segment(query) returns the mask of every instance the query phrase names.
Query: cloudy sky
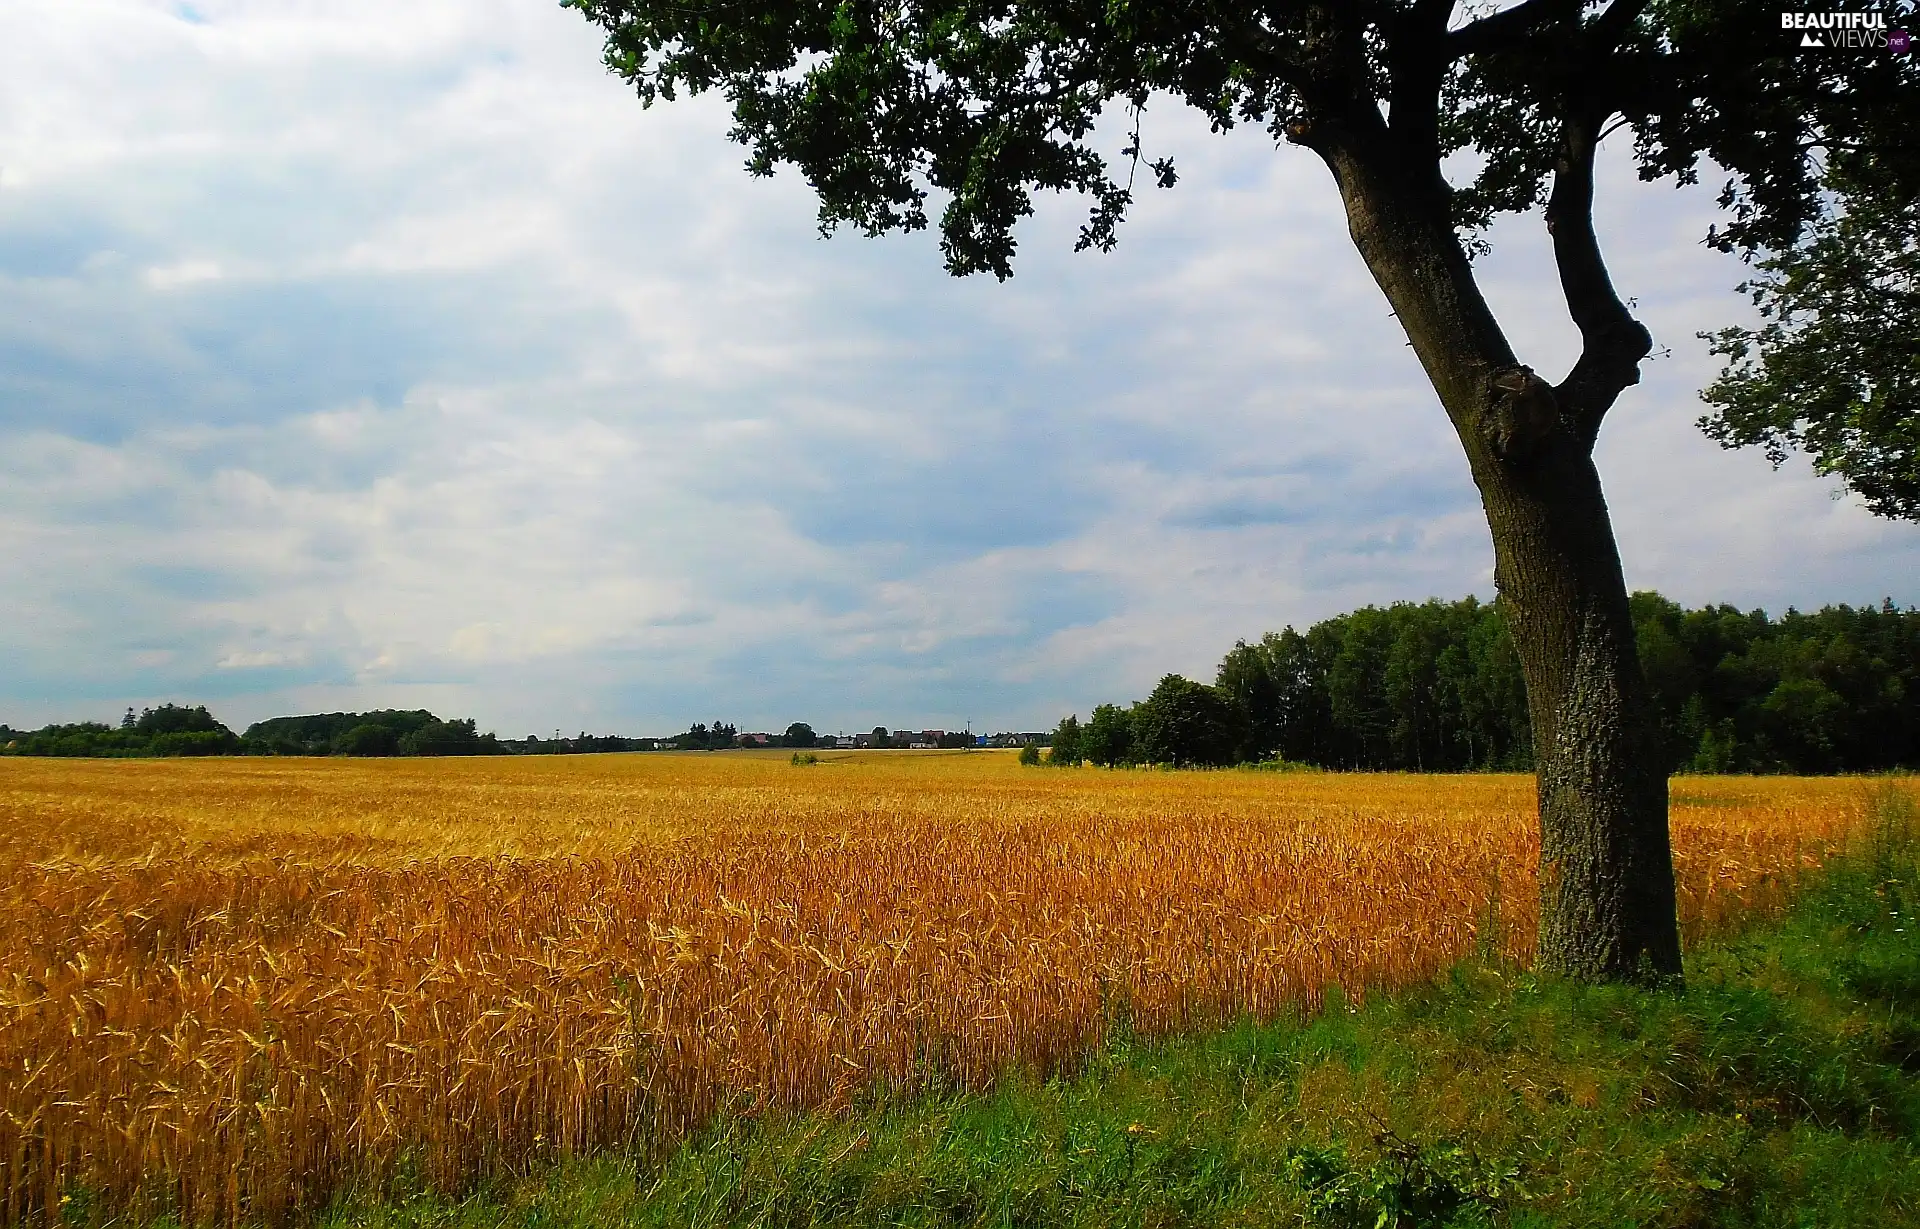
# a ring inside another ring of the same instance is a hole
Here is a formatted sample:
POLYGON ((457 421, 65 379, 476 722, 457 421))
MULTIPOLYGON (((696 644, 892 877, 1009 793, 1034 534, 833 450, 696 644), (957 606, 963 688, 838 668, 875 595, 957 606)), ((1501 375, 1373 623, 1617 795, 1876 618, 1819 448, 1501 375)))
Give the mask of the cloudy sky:
MULTIPOLYGON (((601 66, 594 29, 548 0, 12 0, 0 9, 0 719, 24 727, 171 699, 206 703, 233 726, 287 711, 426 705, 514 735, 553 728, 662 732, 719 716, 749 728, 929 725, 1032 728, 1102 700, 1135 697, 1168 669, 1205 677, 1231 641, 1373 602, 1492 593, 1490 543, 1456 441, 1345 235, 1324 170, 1254 131, 1217 137, 1169 104, 1147 114, 1149 152, 1175 155, 1183 182, 1138 209, 1113 255, 1072 254, 1082 203, 1048 204, 1026 228, 1013 281, 946 278, 930 236, 818 239, 810 193, 794 174, 752 181, 712 99, 644 110, 601 66)), ((1599 447, 1630 581, 1690 603, 1920 602, 1920 530, 1874 520, 1805 467, 1717 451, 1692 425, 1712 364, 1694 333, 1743 317, 1736 264, 1701 248, 1711 194, 1638 184, 1616 156, 1603 189, 1602 226, 1621 283, 1668 351, 1615 412, 1599 447)), ((1526 361, 1555 374, 1573 357, 1536 217, 1501 226, 1482 271, 1526 361)))

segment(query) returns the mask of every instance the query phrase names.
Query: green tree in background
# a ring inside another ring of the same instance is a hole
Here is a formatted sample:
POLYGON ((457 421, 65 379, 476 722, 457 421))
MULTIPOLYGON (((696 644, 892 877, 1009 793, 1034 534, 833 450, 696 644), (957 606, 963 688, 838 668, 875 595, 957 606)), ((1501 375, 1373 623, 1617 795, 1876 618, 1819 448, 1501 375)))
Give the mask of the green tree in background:
POLYGON ((1399 603, 1385 609, 1371 607, 1319 623, 1303 634, 1291 628, 1266 635, 1257 644, 1237 643, 1221 661, 1215 684, 1245 711, 1253 752, 1299 762, 1346 768, 1385 767, 1425 770, 1532 767, 1524 678, 1512 642, 1496 609, 1470 598, 1456 603, 1399 603))
POLYGON ((1281 681, 1270 656, 1267 643, 1264 639, 1260 647, 1250 646, 1244 641, 1237 642, 1218 666, 1215 687, 1241 712, 1246 728, 1246 750, 1252 758, 1263 758, 1276 752, 1285 736, 1282 726, 1281 681))
POLYGON ((362 757, 394 756, 400 753, 403 736, 389 726, 367 722, 357 725, 345 732, 336 742, 337 753, 345 756, 362 757))
POLYGON ((376 710, 364 713, 340 712, 271 718, 248 727, 243 740, 251 748, 264 753, 289 755, 374 754, 398 754, 402 742, 413 733, 438 721, 434 714, 425 710, 376 710), (353 736, 353 747, 392 746, 392 751, 348 750, 347 737, 360 726, 373 726, 389 731, 391 739, 367 733, 353 736))
MULTIPOLYGON (((399 754, 413 756, 463 756, 501 754, 504 750, 492 734, 480 735, 474 719, 457 719, 445 721, 435 719, 398 738, 399 754)), ((593 741, 583 734, 578 742, 593 741)))
MULTIPOLYGON (((1893 607, 1828 607, 1810 615, 1790 610, 1779 619, 1722 605, 1689 611, 1655 593, 1642 592, 1631 601, 1658 765, 1663 772, 1867 772, 1920 767, 1920 612, 1893 607)), ((1520 666, 1500 607, 1470 599, 1370 607, 1322 621, 1302 633, 1291 628, 1234 646, 1222 659, 1214 690, 1235 709, 1247 732, 1240 756, 1362 770, 1441 771, 1530 768, 1532 726, 1520 666)), ((1079 734, 1084 757, 1099 765, 1156 759, 1136 744, 1149 705, 1126 708, 1102 704, 1079 734)))
POLYGON ((136 718, 130 708, 117 729, 95 721, 51 726, 29 733, 8 730, 0 749, 14 755, 76 757, 108 757, 185 756, 233 754, 242 749, 241 741, 202 706, 187 707, 170 703, 145 710, 136 718))
POLYGON ((1062 766, 1076 766, 1085 762, 1086 757, 1082 745, 1083 730, 1076 714, 1067 716, 1060 721, 1051 738, 1047 759, 1048 764, 1062 766))
POLYGON ((674 744, 680 750, 720 750, 732 748, 736 743, 738 732, 733 724, 716 721, 710 725, 706 723, 694 723, 687 732, 675 737, 674 744))
POLYGON ((214 718, 204 706, 187 707, 168 703, 157 708, 144 710, 132 727, 134 733, 147 738, 151 754, 162 756, 232 754, 240 750, 240 741, 230 729, 214 718))
MULTIPOLYGON (((1920 521, 1920 173, 1894 158, 1897 148, 1866 159, 1844 148, 1830 157, 1829 184, 1843 203, 1839 213, 1819 219, 1802 241, 1758 261, 1756 275, 1742 286, 1762 315, 1762 325, 1702 334, 1728 363, 1724 374, 1701 394, 1711 408, 1700 425, 1724 447, 1760 446, 1777 467, 1796 448, 1809 454, 1818 473, 1838 477, 1880 516, 1920 521)), ((1905 160, 1920 158, 1911 125, 1905 130, 1905 160)))
POLYGON ((787 728, 783 740, 785 746, 797 748, 810 748, 816 746, 816 734, 809 724, 802 722, 794 722, 787 728))
POLYGON ((1184 766, 1224 766, 1238 761, 1246 739, 1244 718, 1228 697, 1215 689, 1172 673, 1163 677, 1132 717, 1133 742, 1132 757, 1140 762, 1184 766))
POLYGON ((122 727, 149 736, 183 733, 206 733, 226 731, 226 727, 216 720, 204 706, 189 707, 167 703, 157 708, 146 709, 130 726, 123 718, 122 727))
POLYGON ((1791 610, 1775 621, 1760 611, 1743 612, 1725 605, 1688 611, 1654 593, 1634 597, 1642 653, 1661 726, 1665 760, 1672 770, 1723 771, 1857 772, 1920 767, 1920 612, 1898 609, 1887 601, 1876 607, 1834 606, 1809 614, 1791 610))
POLYGON ((1086 760, 1098 765, 1109 767, 1133 762, 1134 740, 1132 714, 1112 704, 1100 704, 1093 709, 1088 722, 1081 732, 1080 749, 1086 760))

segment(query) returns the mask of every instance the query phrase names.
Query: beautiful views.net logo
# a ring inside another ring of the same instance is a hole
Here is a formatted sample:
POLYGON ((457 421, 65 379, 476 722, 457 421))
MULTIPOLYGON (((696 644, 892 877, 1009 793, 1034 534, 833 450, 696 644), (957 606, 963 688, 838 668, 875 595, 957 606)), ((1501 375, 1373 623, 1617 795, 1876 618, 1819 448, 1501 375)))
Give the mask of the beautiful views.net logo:
POLYGON ((1866 50, 1883 49, 1903 54, 1909 50, 1912 41, 1907 30, 1888 30, 1885 14, 1880 12, 1783 12, 1781 16, 1781 29, 1801 32, 1799 46, 1803 48, 1852 48, 1866 50))

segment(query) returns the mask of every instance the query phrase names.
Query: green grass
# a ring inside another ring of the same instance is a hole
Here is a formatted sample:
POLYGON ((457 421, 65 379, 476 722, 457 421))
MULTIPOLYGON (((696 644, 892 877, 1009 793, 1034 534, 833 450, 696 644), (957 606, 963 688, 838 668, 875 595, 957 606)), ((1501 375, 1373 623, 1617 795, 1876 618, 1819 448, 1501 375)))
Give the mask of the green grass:
POLYGON ((1201 1226, 1272 1225, 1891 1226, 1920 1224, 1920 926, 1920 877, 1911 798, 1890 789, 1877 800, 1880 829, 1870 847, 1826 877, 1788 916, 1691 954, 1685 989, 1587 988, 1541 981, 1522 971, 1478 963, 1428 987, 1294 1021, 1240 1024, 1210 1035, 1155 1044, 1119 1042, 1073 1077, 1042 1081, 1012 1073, 991 1093, 874 1102, 848 1113, 722 1123, 665 1158, 579 1160, 458 1199, 396 1192, 344 1201, 322 1218, 326 1226, 446 1227, 707 1226, 1201 1226))

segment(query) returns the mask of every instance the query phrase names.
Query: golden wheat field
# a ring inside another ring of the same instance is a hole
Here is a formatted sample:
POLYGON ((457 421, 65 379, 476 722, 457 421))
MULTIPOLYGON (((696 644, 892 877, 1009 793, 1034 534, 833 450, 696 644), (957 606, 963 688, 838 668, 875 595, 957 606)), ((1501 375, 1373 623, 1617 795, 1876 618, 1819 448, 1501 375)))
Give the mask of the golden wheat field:
MULTIPOLYGON (((1074 1065, 1119 1020, 1147 1035, 1314 1006, 1331 984, 1353 993, 1428 978, 1481 944, 1525 961, 1531 945, 1536 844, 1532 778, 1023 770, 1009 753, 855 753, 807 767, 752 753, 453 760, 0 761, 0 1203, 9 1222, 57 1211, 61 1194, 85 1186, 96 1205, 198 1221, 274 1218, 401 1165, 447 1186, 569 1152, 665 1145, 718 1112, 835 1104, 875 1085, 982 1084, 1013 1063, 1044 1072, 1074 1065)), ((1684 927, 1691 937, 1778 902, 1860 824, 1867 787, 1855 780, 1677 779, 1673 818, 1684 927)))

